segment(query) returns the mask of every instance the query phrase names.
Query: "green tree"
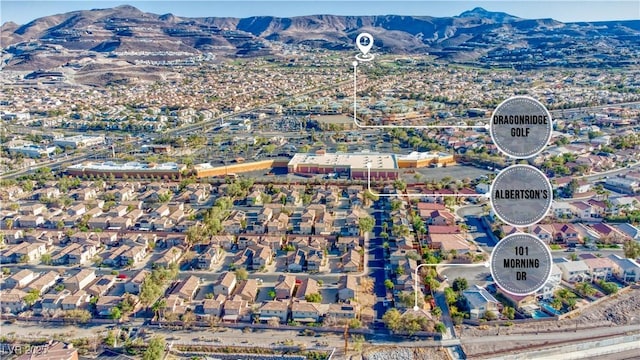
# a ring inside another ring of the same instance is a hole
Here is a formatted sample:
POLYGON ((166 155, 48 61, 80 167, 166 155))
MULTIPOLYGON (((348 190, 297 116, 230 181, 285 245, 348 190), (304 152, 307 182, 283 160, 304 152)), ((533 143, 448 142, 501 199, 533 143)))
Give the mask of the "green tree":
POLYGON ((435 327, 436 332, 442 334, 446 332, 446 326, 441 322, 440 322, 436 324, 435 327))
POLYGON ((164 357, 165 342, 163 338, 158 336, 154 336, 149 342, 146 350, 143 355, 142 360, 160 360, 164 357))
POLYGON ((592 296, 597 292, 595 288, 590 284, 587 282, 583 282, 576 284, 575 287, 578 292, 584 296, 588 296, 588 297, 592 296))
POLYGON ((368 216, 363 216, 365 217, 360 217, 358 223, 359 229, 361 234, 367 233, 372 231, 375 225, 375 221, 372 217, 368 216))
POLYGON ((110 347, 112 347, 115 345, 116 341, 116 337, 113 331, 111 330, 110 330, 104 340, 104 344, 110 347))
POLYGON ((382 319, 385 325, 389 330, 394 331, 394 332, 399 330, 401 325, 401 315, 400 313, 397 309, 393 308, 391 309, 390 309, 383 315, 382 319))
POLYGON ((444 293, 447 304, 451 305, 456 303, 457 299, 457 296, 455 292, 452 288, 448 287, 446 287, 444 291, 444 293))
POLYGON ((385 288, 389 290, 393 290, 394 286, 393 282, 389 279, 386 279, 384 282, 385 288))
POLYGON ((34 185, 33 181, 29 180, 27 180, 22 184, 22 188, 24 191, 25 192, 29 193, 33 191, 34 187, 34 185))
POLYGON ((614 294, 618 291, 618 287, 615 283, 611 282, 606 282, 602 280, 598 282, 598 284, 602 289, 606 295, 614 294))
POLYGON ((497 319, 497 315, 492 311, 490 310, 486 310, 484 315, 484 319, 489 320, 487 321, 495 320, 497 319))
POLYGON ((467 289, 468 287, 468 282, 466 278, 458 277, 453 282, 452 286, 453 290, 457 292, 461 292, 467 289))
POLYGON ((271 154, 275 151, 276 147, 274 144, 267 144, 269 145, 265 145, 263 149, 267 154, 271 154))
POLYGON ((152 307, 152 311, 154 312, 154 317, 159 318, 160 318, 160 313, 166 306, 166 300, 164 299, 160 299, 154 303, 152 307))
POLYGON ((243 280, 247 280, 248 278, 248 273, 246 269, 242 268, 239 268, 235 270, 235 273, 237 280, 241 281, 243 280))
POLYGON ((38 289, 31 289, 23 299, 25 303, 29 306, 30 306, 34 305, 37 300, 39 299, 40 295, 40 290, 38 289))
POLYGON ((110 312, 110 318, 114 320, 118 320, 121 319, 122 315, 122 312, 120 308, 118 307, 113 307, 110 312))
POLYGON ((502 314, 506 317, 511 320, 513 320, 515 316, 515 310, 513 307, 505 306, 502 311, 502 314))
POLYGON ((629 240, 625 241, 623 245, 623 249, 625 257, 631 259, 635 259, 640 258, 640 245, 637 241, 629 240))
POLYGON ((41 256, 41 262, 46 265, 51 265, 52 261, 52 259, 51 254, 46 253, 41 256))
POLYGON ((317 293, 313 293, 305 296, 305 300, 309 302, 316 303, 320 303, 322 302, 322 298, 321 294, 317 293))
POLYGON ((404 191, 406 188, 406 184, 403 180, 399 179, 397 180, 395 180, 393 184, 394 188, 400 191, 404 191))

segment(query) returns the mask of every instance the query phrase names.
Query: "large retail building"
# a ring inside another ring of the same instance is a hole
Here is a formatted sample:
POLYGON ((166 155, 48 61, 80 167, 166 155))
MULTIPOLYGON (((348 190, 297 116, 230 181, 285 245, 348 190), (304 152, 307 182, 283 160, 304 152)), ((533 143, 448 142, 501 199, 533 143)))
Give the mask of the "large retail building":
POLYGON ((288 163, 288 172, 299 174, 335 174, 339 176, 347 176, 352 179, 367 179, 367 164, 371 165, 371 179, 398 179, 398 167, 396 156, 391 154, 365 153, 327 153, 320 151, 314 154, 300 153, 295 155, 288 163))

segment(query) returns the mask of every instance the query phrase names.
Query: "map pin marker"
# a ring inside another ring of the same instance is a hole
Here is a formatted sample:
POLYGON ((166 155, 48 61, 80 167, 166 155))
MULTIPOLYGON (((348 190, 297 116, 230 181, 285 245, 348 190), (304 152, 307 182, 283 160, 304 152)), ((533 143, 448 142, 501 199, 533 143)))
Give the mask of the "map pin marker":
POLYGON ((373 38, 371 34, 367 33, 361 33, 357 36, 356 40, 356 44, 358 48, 362 53, 365 57, 366 56, 368 52, 369 52, 373 45, 373 38), (367 44, 363 44, 361 40, 366 39, 367 44))

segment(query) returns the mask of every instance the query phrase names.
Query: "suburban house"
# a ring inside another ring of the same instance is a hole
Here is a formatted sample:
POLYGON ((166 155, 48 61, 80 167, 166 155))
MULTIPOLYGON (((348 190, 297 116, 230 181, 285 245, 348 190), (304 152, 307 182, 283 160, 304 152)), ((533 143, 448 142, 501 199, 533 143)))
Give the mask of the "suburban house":
POLYGON ((3 288, 15 288, 20 289, 25 287, 32 281, 36 278, 36 274, 32 271, 27 269, 23 269, 11 276, 5 280, 3 288))
POLYGON ((258 310, 260 321, 269 321, 273 319, 277 319, 281 323, 286 323, 288 319, 289 308, 287 303, 275 300, 265 302, 258 310))
POLYGON ((165 251, 161 257, 153 263, 157 266, 168 268, 172 264, 176 263, 181 257, 183 252, 181 248, 177 247, 173 247, 165 251))
POLYGON ((65 288, 69 290, 73 293, 83 289, 96 279, 96 275, 94 269, 82 269, 75 275, 65 280, 64 283, 65 288))
POLYGON ((549 279, 545 284, 537 293, 544 300, 548 300, 552 299, 561 282, 562 278, 562 272, 560 268, 556 264, 552 264, 552 271, 549 279))
POLYGON ((62 310, 68 310, 83 309, 87 307, 90 301, 91 296, 83 290, 80 290, 64 298, 61 303, 62 310))
POLYGON ((523 295, 522 296, 514 295, 502 290, 501 288, 498 288, 498 293, 502 295, 506 299, 509 304, 517 310, 526 313, 530 313, 535 310, 540 308, 537 304, 536 296, 535 294, 523 295))
POLYGON ((359 271, 360 267, 362 264, 362 257, 358 251, 351 249, 342 257, 342 272, 355 272, 359 271))
POLYGON ((214 265, 220 261, 221 253, 222 253, 220 249, 217 245, 213 245, 204 252, 198 256, 195 260, 195 264, 196 268, 203 270, 208 270, 212 269, 214 265))
POLYGON ((358 286, 357 277, 351 275, 347 275, 341 277, 338 288, 338 299, 342 301, 346 301, 350 299, 356 299, 358 286))
POLYGON ((28 294, 23 291, 16 289, 12 289, 0 293, 0 311, 8 313, 13 313, 15 314, 23 311, 27 309, 27 304, 23 299, 28 294))
POLYGON ((613 270, 614 276, 621 281, 628 283, 640 282, 640 265, 635 260, 631 259, 623 258, 615 254, 611 254, 608 258, 615 263, 613 270))
POLYGON ((125 284, 125 292, 132 294, 139 294, 140 292, 141 287, 145 279, 150 273, 149 271, 145 270, 141 270, 127 282, 125 284))
POLYGON ((358 303, 341 303, 339 304, 329 304, 328 310, 325 315, 336 319, 353 319, 359 316, 360 309, 358 303))
POLYGON ((236 276, 233 272, 226 272, 221 274, 217 281, 214 283, 213 290, 214 295, 221 295, 230 296, 234 289, 237 283, 236 276))
POLYGON ((589 268, 584 261, 579 260, 577 261, 562 262, 557 264, 562 272, 562 280, 573 283, 576 282, 581 282, 589 279, 589 274, 588 276, 589 268))
POLYGON ((113 275, 103 275, 97 279, 94 283, 89 286, 86 291, 90 294, 96 297, 102 296, 108 292, 115 284, 116 277, 113 275))
POLYGON ((217 317, 221 317, 223 309, 224 304, 227 296, 222 295, 218 295, 211 299, 205 299, 203 303, 203 310, 204 314, 217 317))
POLYGON ((235 322, 240 321, 247 320, 249 312, 249 308, 247 306, 247 302, 241 299, 235 298, 232 300, 228 300, 224 303, 222 311, 223 315, 221 320, 225 321, 235 322))
POLYGON ((42 294, 46 293, 47 291, 55 285, 57 281, 60 277, 59 273, 55 271, 49 271, 36 279, 32 282, 25 288, 27 292, 34 290, 38 290, 42 294))
POLYGON ((180 297, 186 302, 188 302, 192 300, 196 294, 199 288, 200 284, 200 278, 192 275, 185 279, 180 282, 174 289, 171 293, 180 297))
POLYGON ((276 293, 275 299, 288 299, 292 297, 294 289, 296 285, 296 277, 293 275, 280 275, 279 279, 275 286, 275 295, 276 293))
POLYGON ((296 291, 296 298, 303 300, 309 295, 319 293, 318 283, 315 279, 311 278, 307 278, 302 280, 296 291))
POLYGON ((256 279, 248 279, 241 282, 236 288, 235 292, 235 296, 239 297, 251 304, 255 301, 258 291, 258 285, 256 279))
POLYGON ((582 261, 588 266, 589 270, 589 274, 592 282, 600 280, 608 280, 612 277, 615 264, 611 259, 605 257, 601 258, 596 257, 592 258, 587 258, 582 261))
POLYGON ((296 251, 287 255, 287 267, 288 271, 293 272, 302 272, 306 262, 306 251, 301 249, 297 249, 296 251))
POLYGON ((111 313, 112 309, 118 306, 122 301, 122 297, 118 296, 100 296, 96 304, 96 312, 103 316, 107 316, 111 313))
POLYGON ((293 302, 291 306, 291 314, 292 320, 301 323, 314 323, 318 321, 321 315, 317 304, 308 302, 293 302))
POLYGON ((487 311, 492 311, 496 316, 498 313, 498 307, 499 301, 494 298, 488 291, 481 287, 476 286, 476 287, 465 290, 462 294, 466 301, 470 310, 470 319, 482 319, 487 311))
POLYGON ((440 250, 442 254, 454 253, 459 254, 464 254, 469 252, 471 247, 462 234, 439 234, 429 234, 428 236, 430 243, 430 247, 436 249, 440 250))

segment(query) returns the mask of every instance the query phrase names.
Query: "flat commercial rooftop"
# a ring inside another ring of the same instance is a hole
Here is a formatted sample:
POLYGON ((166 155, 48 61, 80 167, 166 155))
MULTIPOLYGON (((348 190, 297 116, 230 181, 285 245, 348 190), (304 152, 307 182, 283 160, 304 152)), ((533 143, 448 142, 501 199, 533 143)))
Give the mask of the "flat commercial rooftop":
POLYGON ((84 169, 95 170, 100 170, 107 171, 111 170, 115 171, 120 170, 120 171, 127 170, 181 170, 181 165, 172 162, 166 163, 156 164, 152 166, 149 164, 134 162, 121 163, 109 162, 102 162, 98 163, 90 162, 88 163, 78 164, 70 166, 69 165, 69 169, 76 169, 80 170, 84 169))
POLYGON ((442 152, 411 152, 410 154, 402 156, 399 157, 399 160, 416 160, 433 159, 435 158, 451 156, 451 154, 442 152))
POLYGON ((372 169, 398 169, 395 155, 391 154, 367 153, 336 153, 316 154, 298 153, 289 161, 289 166, 312 165, 321 167, 342 166, 348 166, 353 169, 366 169, 369 162, 372 169))

